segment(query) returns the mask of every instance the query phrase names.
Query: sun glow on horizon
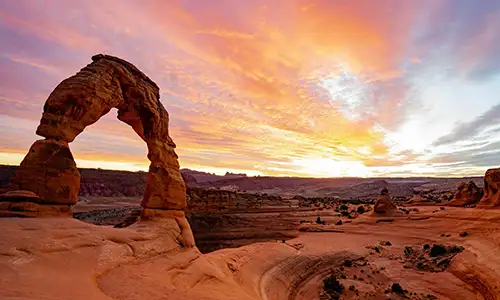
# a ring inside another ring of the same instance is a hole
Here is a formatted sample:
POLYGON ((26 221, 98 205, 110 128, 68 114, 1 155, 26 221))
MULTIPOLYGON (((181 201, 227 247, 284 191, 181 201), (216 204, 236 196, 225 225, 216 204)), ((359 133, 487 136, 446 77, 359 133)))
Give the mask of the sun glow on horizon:
POLYGON ((362 162, 356 161, 340 161, 328 158, 308 158, 304 159, 293 160, 292 164, 298 167, 306 174, 311 174, 315 177, 369 177, 373 175, 363 164, 362 162))

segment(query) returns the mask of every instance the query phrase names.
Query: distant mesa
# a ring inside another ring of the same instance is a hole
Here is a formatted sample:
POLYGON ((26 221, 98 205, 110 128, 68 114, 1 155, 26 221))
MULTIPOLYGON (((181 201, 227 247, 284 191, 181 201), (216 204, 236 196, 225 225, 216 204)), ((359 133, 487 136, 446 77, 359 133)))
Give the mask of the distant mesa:
POLYGON ((181 172, 181 175, 184 181, 187 186, 194 185, 198 182, 197 181, 196 177, 188 173, 181 172))
POLYGON ((389 186, 389 183, 385 180, 381 179, 377 180, 376 180, 372 183, 375 185, 382 187, 384 187, 387 191, 388 193, 387 186, 389 186))
POLYGON ((453 198, 450 202, 447 203, 447 206, 464 206, 477 204, 483 196, 483 191, 472 181, 468 182, 461 182, 458 186, 453 198))
POLYGON ((237 173, 225 172, 227 173, 223 176, 230 177, 247 177, 247 174, 243 173, 237 173))

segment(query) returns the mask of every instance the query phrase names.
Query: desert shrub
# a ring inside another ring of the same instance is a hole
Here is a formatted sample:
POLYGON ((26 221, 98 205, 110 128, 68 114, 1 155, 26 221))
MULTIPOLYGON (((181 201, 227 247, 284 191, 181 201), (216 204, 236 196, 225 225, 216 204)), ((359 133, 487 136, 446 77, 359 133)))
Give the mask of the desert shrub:
POLYGON ((316 220, 317 225, 318 224, 322 224, 322 221, 319 215, 316 220))
POLYGON ((426 250, 430 248, 430 245, 429 244, 425 244, 423 247, 424 250, 426 250))
POLYGON ((391 287, 391 291, 394 293, 401 294, 405 294, 405 290, 403 289, 399 283, 394 283, 391 287))
POLYGON ((463 251, 464 249, 463 247, 454 245, 452 246, 448 249, 449 254, 450 253, 459 253, 463 251))
POLYGON ((358 214, 362 214, 366 212, 365 211, 364 205, 363 207, 362 205, 358 207, 357 210, 358 214))
POLYGON ((404 252, 405 256, 411 255, 413 252, 413 251, 412 247, 408 246, 405 246, 404 252))
POLYGON ((351 260, 346 260, 343 262, 343 266, 348 267, 352 267, 353 263, 351 260))
POLYGON ((348 210, 348 206, 345 204, 343 204, 340 206, 340 210, 347 211, 348 210))
POLYGON ((344 287, 338 280, 335 275, 331 275, 323 281, 323 287, 325 292, 330 295, 333 294, 340 294, 344 291, 344 287))
POLYGON ((447 254, 448 251, 447 250, 445 246, 438 244, 434 244, 431 249, 429 255, 429 256, 434 257, 441 256, 447 254))
POLYGON ((336 224, 337 225, 342 225, 343 224, 342 220, 338 220, 336 224))
POLYGON ((344 210, 344 211, 341 212, 341 215, 345 217, 347 217, 351 214, 349 212, 344 210))

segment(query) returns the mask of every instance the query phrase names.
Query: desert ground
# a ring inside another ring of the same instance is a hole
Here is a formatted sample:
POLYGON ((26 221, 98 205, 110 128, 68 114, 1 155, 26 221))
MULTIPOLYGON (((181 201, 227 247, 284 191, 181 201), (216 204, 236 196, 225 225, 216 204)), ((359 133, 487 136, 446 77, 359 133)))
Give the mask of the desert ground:
POLYGON ((408 216, 383 220, 367 215, 342 225, 310 225, 295 238, 284 241, 271 241, 201 254, 197 248, 183 249, 170 238, 180 233, 171 230, 167 220, 155 223, 139 222, 125 229, 93 225, 69 218, 20 219, 0 219, 2 224, 0 261, 2 273, 1 292, 3 299, 323 299, 330 299, 324 292, 324 278, 333 274, 344 287, 339 299, 500 299, 500 262, 497 254, 500 244, 500 211, 483 209, 446 207, 444 210, 420 206, 408 216), (432 249, 438 245, 464 247, 457 253, 432 257, 423 250, 426 244, 432 249), (404 289, 399 293, 391 287, 397 283, 404 289))
MULTIPOLYGON (((3 229, 1 239, 2 299, 288 299, 500 299, 500 262, 496 254, 500 246, 500 210, 471 207, 452 207, 438 200, 444 194, 454 194, 460 182, 475 181, 481 187, 483 178, 348 179, 294 179, 288 190, 282 178, 275 178, 278 193, 271 195, 253 190, 221 190, 218 181, 251 181, 255 189, 269 191, 258 185, 262 179, 248 177, 227 179, 222 176, 210 176, 212 180, 188 185, 188 216, 198 247, 184 249, 175 241, 180 232, 171 225, 169 220, 140 221, 124 229, 111 228, 139 205, 144 173, 81 169, 82 179, 79 200, 73 211, 74 217, 0 219, 3 229), (385 187, 399 196, 390 198, 398 205, 396 214, 377 216, 373 210, 380 189, 385 187), (301 181, 300 189, 307 190, 309 185, 329 192, 312 198, 300 194, 290 197, 301 181), (326 278, 334 278, 341 288, 338 292, 329 293, 325 286, 326 278), (426 198, 428 203, 411 204, 416 194, 426 198), (136 190, 123 191, 124 182, 135 182, 136 190), (343 194, 349 189, 350 194, 342 198, 331 193, 343 194), (334 182, 328 189, 325 182, 334 182)), ((4 167, 1 179, 7 183, 15 167, 4 167)), ((261 186, 268 187, 273 178, 265 178, 261 186)))

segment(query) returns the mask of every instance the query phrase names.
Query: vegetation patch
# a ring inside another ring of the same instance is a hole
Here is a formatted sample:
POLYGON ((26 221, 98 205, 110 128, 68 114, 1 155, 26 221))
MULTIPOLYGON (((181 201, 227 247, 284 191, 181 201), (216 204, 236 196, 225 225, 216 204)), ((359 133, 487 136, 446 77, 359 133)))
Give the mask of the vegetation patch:
POLYGON ((344 285, 338 280, 337 275, 338 274, 332 274, 323 281, 323 289, 322 293, 320 297, 321 300, 338 300, 345 289, 344 285))
POLYGON ((420 271, 435 272, 442 272, 447 268, 454 256, 463 251, 463 247, 455 245, 451 245, 433 244, 431 247, 429 244, 425 244, 419 251, 414 248, 409 246, 405 246, 404 255, 404 268, 412 268, 420 271))

